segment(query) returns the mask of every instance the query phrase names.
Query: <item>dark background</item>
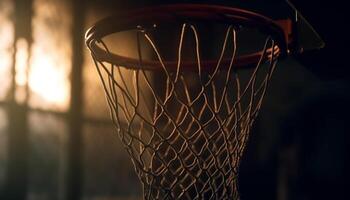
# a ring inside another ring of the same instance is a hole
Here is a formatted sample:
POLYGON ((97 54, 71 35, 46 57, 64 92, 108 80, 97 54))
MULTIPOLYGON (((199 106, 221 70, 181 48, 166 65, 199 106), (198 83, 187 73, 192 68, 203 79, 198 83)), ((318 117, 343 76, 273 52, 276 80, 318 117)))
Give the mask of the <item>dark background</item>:
MULTIPOLYGON (((349 29, 345 27, 349 19, 346 3, 342 1, 303 1, 295 0, 291 1, 317 31, 326 43, 325 48, 316 51, 306 52, 294 59, 304 66, 302 67, 318 80, 312 83, 303 86, 309 89, 304 93, 300 90, 289 91, 291 96, 300 96, 285 113, 279 124, 278 137, 274 151, 278 154, 272 153, 270 158, 255 172, 256 178, 249 169, 244 169, 244 165, 251 166, 257 163, 248 156, 242 166, 241 185, 242 193, 246 193, 249 199, 257 199, 263 195, 265 199, 273 199, 276 191, 268 189, 277 183, 270 180, 279 180, 276 171, 287 171, 288 177, 286 182, 288 190, 287 199, 347 199, 348 197, 345 192, 345 179, 347 143, 349 130, 348 119, 350 94, 348 54, 349 50, 349 29)), ((253 139, 267 133, 258 128, 255 135, 253 132, 247 155, 254 155, 256 148, 263 139, 253 139)), ((287 71, 285 79, 292 78, 287 71)), ((277 86, 272 83, 272 90, 277 86)), ((259 122, 266 123, 263 119, 259 122)), ((298 79, 304 77, 292 77, 298 79)), ((293 102, 294 97, 290 98, 293 102)))
MULTIPOLYGON (((242 200, 258 199, 295 200, 345 199, 346 143, 349 131, 348 119, 350 95, 348 49, 350 44, 347 26, 348 19, 346 2, 337 0, 323 2, 314 0, 302 1, 292 1, 304 16, 314 27, 325 41, 326 45, 324 49, 305 53, 282 61, 277 69, 260 115, 255 124, 240 170, 240 185, 242 200)), ((68 110, 60 112, 36 109, 26 104, 20 105, 9 95, 0 105, 6 114, 2 119, 8 122, 5 131, 7 157, 0 163, 5 175, 0 186, 0 199, 9 200, 40 199, 63 199, 67 200, 90 199, 137 199, 140 195, 140 186, 133 172, 132 166, 113 131, 107 113, 92 115, 86 113, 104 111, 104 97, 96 94, 93 89, 102 90, 99 85, 92 85, 84 74, 85 67, 90 67, 91 60, 84 46, 84 32, 97 20, 119 11, 152 3, 156 4, 160 1, 77 0, 64 2, 70 7, 70 13, 60 13, 72 16, 72 48, 71 97, 68 110), (65 125, 50 127, 41 131, 48 134, 53 129, 64 129, 66 142, 58 147, 50 145, 55 139, 45 135, 41 140, 33 139, 30 127, 35 123, 40 126, 49 118, 54 118, 65 125), (63 158, 50 153, 55 148, 64 149, 63 158), (86 107, 93 98, 95 102, 95 108, 86 107), (32 115, 40 116, 39 122, 31 120, 32 115), (63 166, 63 170, 59 170, 59 166, 63 166)), ((26 38, 29 43, 33 43, 31 21, 33 13, 31 7, 34 0, 16 0, 12 19, 15 26, 15 38, 26 38)), ((219 3, 230 4, 228 0, 219 3)), ((96 73, 93 69, 87 73, 96 73)), ((47 3, 55 0, 46 0, 47 3)))

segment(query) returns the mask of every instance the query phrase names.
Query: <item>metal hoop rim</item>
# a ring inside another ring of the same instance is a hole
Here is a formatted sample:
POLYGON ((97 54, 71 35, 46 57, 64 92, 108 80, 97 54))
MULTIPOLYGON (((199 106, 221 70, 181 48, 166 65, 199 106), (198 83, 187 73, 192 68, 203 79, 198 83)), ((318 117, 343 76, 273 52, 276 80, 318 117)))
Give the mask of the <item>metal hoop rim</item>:
MULTIPOLYGON (((167 22, 177 22, 181 19, 184 24, 188 21, 211 21, 233 25, 252 27, 256 27, 263 32, 271 36, 276 42, 275 46, 267 50, 281 56, 288 54, 288 42, 285 36, 287 35, 285 30, 273 20, 260 14, 242 9, 224 6, 200 4, 172 4, 139 9, 105 18, 98 22, 87 31, 85 37, 86 44, 93 54, 94 59, 101 62, 107 62, 116 65, 120 65, 129 68, 136 68, 140 63, 138 59, 130 58, 108 52, 97 45, 103 37, 118 32, 135 29, 140 25, 147 26, 152 26, 156 24, 167 22), (279 51, 272 51, 273 48, 277 48, 279 51)), ((237 57, 234 62, 235 66, 239 68, 252 66, 258 62, 264 52, 261 51, 243 55, 237 57)), ((153 70, 161 69, 159 61, 142 61, 144 69, 153 70)), ((218 62, 215 60, 203 60, 203 68, 210 68, 212 64, 218 62)), ((197 63, 193 62, 184 62, 183 64, 186 69, 196 68, 197 63)), ((165 64, 170 68, 176 68, 176 61, 166 61, 165 64)), ((224 60, 223 63, 229 63, 229 60, 224 60)), ((269 55, 267 55, 263 58, 267 60, 269 55)))

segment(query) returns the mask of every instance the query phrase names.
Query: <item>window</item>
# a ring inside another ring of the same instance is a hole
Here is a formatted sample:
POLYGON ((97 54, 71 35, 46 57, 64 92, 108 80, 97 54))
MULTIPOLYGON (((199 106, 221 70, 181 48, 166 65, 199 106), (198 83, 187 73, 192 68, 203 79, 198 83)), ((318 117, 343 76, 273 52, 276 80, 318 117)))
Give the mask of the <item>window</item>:
MULTIPOLYGON (((18 167, 17 172, 27 171, 28 179, 23 179, 26 190, 18 189, 17 193, 27 191, 25 195, 29 200, 66 200, 67 189, 67 172, 71 166, 68 162, 70 141, 74 124, 70 120, 70 106, 72 81, 75 77, 72 73, 72 60, 75 56, 73 50, 73 31, 74 25, 73 2, 69 0, 33 0, 31 5, 26 1, 0 0, 0 7, 0 200, 2 189, 8 187, 10 173, 16 177, 16 171, 10 170, 11 162, 7 157, 17 155, 21 161, 26 162, 26 167, 18 167), (15 17, 20 23, 30 22, 32 26, 21 27, 16 30, 15 17), (10 151, 11 147, 20 148, 23 155, 10 151), (16 138, 28 145, 27 147, 18 147, 22 144, 16 138), (33 12, 27 12, 31 6, 33 12), (15 31, 20 31, 16 38, 15 31), (15 127, 22 127, 20 132, 15 127), (16 2, 21 5, 14 5, 16 2)), ((82 199, 99 199, 103 198, 114 199, 139 197, 141 193, 139 183, 131 162, 119 141, 109 117, 109 110, 106 103, 103 90, 94 66, 86 48, 82 47, 81 55, 85 57, 82 75, 83 79, 83 100, 81 104, 83 112, 79 119, 82 126, 80 139, 82 144, 79 148, 83 148, 81 157, 83 161, 79 167, 84 174, 80 183, 83 190, 82 199)), ((86 11, 86 25, 85 30, 102 15, 98 13, 86 11)))

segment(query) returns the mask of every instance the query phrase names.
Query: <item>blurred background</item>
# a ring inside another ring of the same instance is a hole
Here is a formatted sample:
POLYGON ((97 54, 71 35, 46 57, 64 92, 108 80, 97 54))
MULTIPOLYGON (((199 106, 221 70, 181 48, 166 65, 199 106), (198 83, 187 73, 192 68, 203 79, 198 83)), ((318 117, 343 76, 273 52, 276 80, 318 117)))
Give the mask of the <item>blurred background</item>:
MULTIPOLYGON (((146 1, 98 0, 0 0, 0 200, 100 200, 141 199, 141 186, 134 172, 132 164, 120 143, 114 128, 109 118, 109 113, 101 85, 88 51, 84 45, 84 32, 99 19, 136 5, 141 6, 146 1)), ((345 9, 339 4, 328 5, 311 0, 307 3, 295 0, 296 5, 326 41, 326 48, 318 52, 310 52, 298 58, 291 58, 281 61, 273 77, 271 86, 260 115, 255 124, 241 168, 240 183, 242 200, 259 199, 279 200, 314 199, 345 199, 345 144, 349 131, 348 121, 349 105, 349 80, 347 55, 349 42, 347 30, 340 29, 346 22, 345 13, 338 10, 345 9), (314 9, 316 2, 319 9, 314 9)))

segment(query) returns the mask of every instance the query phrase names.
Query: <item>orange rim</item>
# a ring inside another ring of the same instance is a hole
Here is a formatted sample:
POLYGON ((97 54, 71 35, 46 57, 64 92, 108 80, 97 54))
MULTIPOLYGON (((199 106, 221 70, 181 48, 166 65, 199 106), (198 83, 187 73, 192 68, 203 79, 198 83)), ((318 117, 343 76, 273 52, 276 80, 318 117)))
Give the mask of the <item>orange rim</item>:
MULTIPOLYGON (((136 29, 138 25, 149 26, 153 26, 153 24, 165 23, 183 23, 197 21, 209 21, 231 25, 236 25, 257 28, 264 33, 270 35, 276 44, 266 51, 274 52, 280 56, 287 55, 287 49, 288 43, 286 37, 288 34, 277 22, 260 14, 241 9, 222 6, 193 4, 177 4, 173 5, 159 6, 140 9, 106 18, 98 22, 88 30, 85 37, 86 43, 93 54, 94 59, 100 62, 107 62, 112 64, 129 68, 136 68, 139 64, 139 60, 122 56, 108 52, 97 45, 102 38, 110 34, 128 30, 136 29), (272 48, 278 49, 278 51, 272 51, 272 48)), ((237 57, 234 62, 235 67, 242 68, 252 66, 259 61, 263 53, 262 51, 242 55, 237 57)), ((161 68, 161 64, 157 61, 142 61, 144 69, 156 70, 161 68)), ((218 61, 214 60, 203 60, 202 65, 203 69, 209 69, 218 61)), ((185 62, 181 65, 188 70, 196 69, 197 62, 185 62)), ((170 68, 176 68, 177 61, 166 61, 165 64, 170 68)), ((229 60, 223 60, 223 64, 231 62, 229 60)), ((268 60, 268 54, 264 59, 268 60)))

